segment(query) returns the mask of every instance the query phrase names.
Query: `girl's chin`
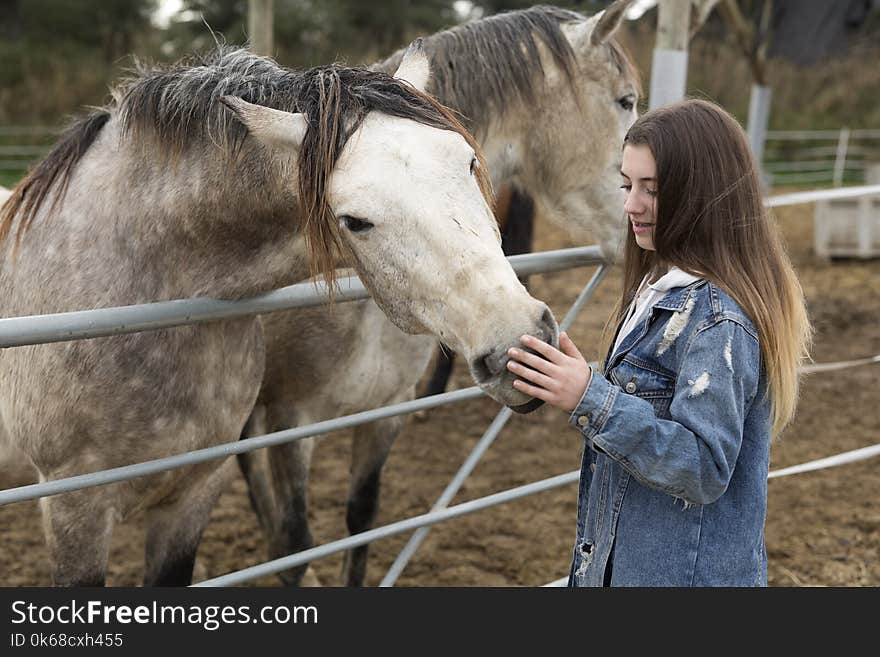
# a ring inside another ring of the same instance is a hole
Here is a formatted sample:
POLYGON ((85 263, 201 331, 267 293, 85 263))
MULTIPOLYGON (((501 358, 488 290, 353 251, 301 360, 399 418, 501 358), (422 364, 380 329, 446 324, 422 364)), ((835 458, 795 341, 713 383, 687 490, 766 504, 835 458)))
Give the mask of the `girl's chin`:
POLYGON ((655 249, 652 237, 653 236, 637 235, 636 234, 635 239, 637 245, 644 250, 648 250, 653 251, 655 249))

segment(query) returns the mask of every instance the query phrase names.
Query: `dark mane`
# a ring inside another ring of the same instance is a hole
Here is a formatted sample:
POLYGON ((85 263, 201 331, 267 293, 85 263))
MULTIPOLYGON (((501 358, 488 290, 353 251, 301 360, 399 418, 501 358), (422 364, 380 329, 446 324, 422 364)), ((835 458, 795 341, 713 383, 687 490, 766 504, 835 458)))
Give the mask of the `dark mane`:
MULTIPOLYGON (((529 103, 535 100, 536 82, 544 77, 537 45, 542 42, 572 85, 575 81, 577 62, 576 55, 561 28, 563 23, 586 20, 586 15, 552 6, 539 5, 525 10, 507 11, 460 25, 424 38, 425 49, 432 66, 432 79, 429 88, 443 103, 456 108, 465 118, 465 123, 472 131, 476 125, 487 126, 488 118, 515 98, 529 103)), ((623 50, 612 38, 607 43, 611 60, 623 75, 639 77, 623 50)), ((395 70, 403 54, 402 50, 373 67, 384 71, 395 70)))
MULTIPOLYGON (((460 25, 424 38, 425 49, 431 63, 432 76, 430 88, 435 95, 464 115, 469 129, 477 124, 485 126, 489 116, 516 97, 530 102, 535 96, 535 83, 542 71, 537 43, 542 42, 569 79, 574 79, 575 54, 560 27, 562 23, 585 19, 581 14, 555 7, 539 6, 525 10, 504 12, 460 25)), ((402 50, 374 67, 384 70, 395 70, 403 54, 402 50)))
MULTIPOLYGON (((244 49, 221 46, 206 55, 195 56, 164 68, 140 68, 114 90, 115 104, 94 114, 72 127, 48 156, 16 188, 0 219, 0 241, 9 231, 17 215, 19 236, 24 234, 54 183, 62 185, 55 201, 62 195, 74 167, 113 114, 119 119, 122 139, 135 140, 154 139, 160 146, 159 153, 173 154, 192 147, 212 146, 235 156, 246 140, 247 129, 219 100, 225 95, 236 96, 255 104, 305 115, 310 125, 299 153, 299 197, 303 225, 315 272, 330 276, 340 250, 336 223, 326 197, 328 179, 346 142, 371 110, 460 133, 479 154, 479 146, 449 111, 432 98, 382 72, 333 64, 299 72, 283 68, 268 58, 255 55, 244 49)), ((481 182, 488 200, 492 197, 487 175, 481 182)))
POLYGON ((282 68, 271 59, 255 55, 242 48, 221 46, 205 54, 196 54, 165 67, 149 67, 141 65, 115 89, 114 95, 118 100, 117 112, 122 134, 135 140, 154 138, 169 152, 177 152, 209 140, 224 150, 235 150, 243 141, 248 132, 218 101, 224 95, 236 96, 253 103, 285 111, 296 111, 299 73, 282 68))

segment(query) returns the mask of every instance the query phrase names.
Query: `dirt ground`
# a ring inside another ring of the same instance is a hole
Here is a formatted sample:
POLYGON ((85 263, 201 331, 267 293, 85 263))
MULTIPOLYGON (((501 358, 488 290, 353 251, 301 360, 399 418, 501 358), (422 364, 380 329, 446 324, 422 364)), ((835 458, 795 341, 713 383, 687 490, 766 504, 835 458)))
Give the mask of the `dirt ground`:
MULTIPOLYGON (((849 465, 770 480, 766 537, 770 586, 880 586, 880 460, 875 458, 849 465)), ((397 582, 405 586, 540 586, 567 574, 575 520, 576 488, 573 484, 436 526, 397 582)), ((812 255, 813 206, 794 206, 776 210, 805 292, 816 331, 814 360, 820 363, 880 354, 880 259, 820 261, 812 255)), ((379 523, 385 524, 425 512, 434 502, 500 408, 485 398, 430 410, 424 420, 412 419, 395 445, 385 469, 379 523)), ((796 420, 772 449, 772 470, 880 443, 880 420, 877 364, 806 377, 796 420)), ((527 416, 514 416, 453 502, 458 503, 578 468, 582 441, 577 433, 566 428, 561 412, 545 407, 527 416)), ((214 510, 198 554, 197 580, 216 576, 266 560, 265 543, 248 502, 243 481, 238 475, 214 510)), ((0 586, 47 585, 50 577, 36 501, 0 507, 0 586)), ((314 454, 310 517, 316 544, 345 537, 344 509, 350 440, 343 433, 327 436, 314 454)), ((116 528, 108 578, 109 585, 139 585, 142 575, 143 531, 136 519, 116 528)), ((569 332, 589 360, 599 358, 595 346, 620 281, 615 273, 606 278, 569 332)), ((532 277, 532 294, 548 302, 560 320, 592 271, 588 268, 532 277)), ((407 539, 404 534, 373 543, 367 585, 377 585, 407 539)), ((575 246, 560 230, 540 222, 536 230, 536 251, 575 246)), ((335 555, 313 563, 314 570, 323 585, 337 585, 343 557, 335 555)), ((0 489, 28 482, 11 472, 0 470, 0 489)), ((466 369, 458 364, 451 388, 471 386, 466 369)), ((272 586, 280 584, 274 576, 251 583, 272 586)))

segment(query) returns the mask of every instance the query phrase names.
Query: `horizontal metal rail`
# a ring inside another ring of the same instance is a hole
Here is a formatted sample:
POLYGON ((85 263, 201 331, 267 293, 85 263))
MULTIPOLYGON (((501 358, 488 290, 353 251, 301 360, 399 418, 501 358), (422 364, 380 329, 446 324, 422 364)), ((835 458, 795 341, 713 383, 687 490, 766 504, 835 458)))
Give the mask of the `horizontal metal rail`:
POLYGON ((358 534, 324 545, 309 549, 219 577, 203 581, 193 585, 197 587, 228 586, 238 584, 264 576, 271 575, 308 562, 372 542, 379 539, 413 530, 538 493, 569 484, 577 482, 579 477, 579 471, 574 471, 531 483, 447 508, 413 517, 358 534))
POLYGON ((814 363, 802 366, 799 371, 803 374, 810 374, 820 372, 825 372, 841 370, 871 364, 880 364, 880 354, 874 356, 859 359, 822 363, 814 363))
POLYGON ((860 461, 875 457, 880 455, 880 444, 875 444, 870 446, 850 451, 804 463, 772 471, 768 475, 768 479, 770 479, 835 467, 860 461))
MULTIPOLYGON (((840 129, 835 130, 775 130, 767 131, 766 136, 766 140, 838 140, 840 133, 840 129)), ((880 138, 880 129, 853 129, 849 131, 850 139, 876 139, 880 138)))
MULTIPOLYGON (((232 301, 205 298, 185 299, 135 305, 43 315, 0 319, 0 348, 116 335, 239 317, 323 304, 329 299, 327 286, 322 280, 289 286, 248 299, 232 301)), ((597 245, 513 256, 507 258, 519 275, 526 275, 600 264, 604 261, 597 245)), ((829 190, 819 190, 774 196, 765 199, 765 206, 771 207, 880 194, 880 184, 829 190)), ((339 303, 370 296, 356 277, 338 279, 338 288, 334 296, 339 303)))
MULTIPOLYGON (((368 531, 241 570, 194 584, 195 587, 229 586, 243 583, 260 577, 274 574, 327 556, 394 535, 436 524, 440 522, 575 482, 579 481, 580 471, 576 470, 456 505, 399 521, 368 531)), ((880 443, 870 446, 802 464, 769 472, 768 479, 844 465, 880 456, 880 443)), ((562 586, 565 578, 553 581, 548 586, 562 586)))
POLYGON ((764 199, 764 207, 777 207, 809 203, 817 201, 853 198, 864 196, 880 195, 880 185, 866 185, 841 188, 792 193, 773 196, 764 199))
MULTIPOLYGON (((484 394, 477 386, 466 389, 370 410, 317 423, 140 463, 123 466, 117 468, 0 491, 0 506, 126 480, 186 466, 327 433, 394 416, 478 397, 484 394)), ((534 274, 603 262, 596 247, 583 247, 509 257, 512 265, 519 274, 534 274)), ((281 302, 286 309, 292 298, 305 305, 315 305, 327 302, 326 285, 316 290, 312 282, 289 287, 276 292, 297 292, 286 296, 281 302)), ((267 304, 264 297, 273 297, 273 292, 256 301, 252 299, 241 302, 217 302, 213 300, 195 300, 209 304, 219 304, 219 312, 226 316, 233 311, 236 316, 256 312, 253 307, 278 309, 276 299, 267 304), (230 310, 227 304, 239 304, 238 308, 230 310)), ((113 309, 108 321, 118 321, 118 313, 140 312, 134 323, 153 322, 147 310, 156 306, 188 304, 189 299, 113 309)), ((40 328, 43 337, 66 339, 80 339, 83 331, 94 332, 94 326, 40 328), (79 333, 70 337, 69 332, 79 333)), ((356 277, 349 277, 341 287, 339 296, 362 298, 368 295, 356 277)), ((24 324, 24 329, 48 316, 35 316, 0 321, 0 335, 5 322, 24 324)), ((53 319, 74 316, 73 321, 82 322, 82 315, 93 317, 102 310, 93 310, 49 316, 53 319)), ((136 328, 123 324, 113 326, 114 333, 144 330, 143 325, 136 328)), ((203 307, 191 312, 199 319, 186 318, 188 323, 205 320, 203 307)), ((25 344, 44 341, 25 337, 25 344)), ((10 330, 11 340, 17 335, 10 330)))
POLYGON ((217 445, 211 447, 111 469, 4 490, 0 490, 0 506, 118 482, 204 462, 323 434, 398 415, 479 397, 484 394, 477 386, 379 408, 299 427, 217 445))
MULTIPOLYGON (((43 315, 0 319, 0 348, 116 335, 233 318, 324 304, 329 300, 328 287, 324 281, 296 284, 247 299, 231 301, 206 298, 185 299, 126 306, 43 315)), ((507 257, 515 271, 521 275, 544 273, 604 263, 598 246, 588 246, 512 256, 507 257)), ((369 294, 356 276, 339 279, 334 298, 338 302, 367 298, 369 294)))
MULTIPOLYGON (((370 410, 313 424, 254 437, 212 447, 103 471, 14 488, 0 491, 0 506, 126 480, 233 455, 344 429, 385 418, 476 398, 484 394, 477 386, 370 410)), ((836 370, 863 365, 880 363, 880 355, 858 360, 816 364, 802 368, 805 373, 836 370)), ((592 362, 591 366, 596 367, 598 363, 592 362)))

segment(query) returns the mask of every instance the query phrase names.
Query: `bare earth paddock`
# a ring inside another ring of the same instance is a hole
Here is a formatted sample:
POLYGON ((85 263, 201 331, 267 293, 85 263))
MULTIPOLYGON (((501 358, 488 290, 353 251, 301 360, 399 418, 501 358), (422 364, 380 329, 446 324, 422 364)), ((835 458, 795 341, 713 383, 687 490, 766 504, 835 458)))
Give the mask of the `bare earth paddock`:
MULTIPOLYGON (((767 541, 770 586, 880 586, 880 462, 877 458, 835 468, 770 480, 767 541)), ((570 485, 436 526, 397 583, 404 586, 537 586, 566 575, 575 520, 576 486, 570 485)), ((815 362, 855 359, 880 353, 880 260, 821 262, 812 255, 812 205, 777 208, 776 212, 806 294, 816 331, 815 362)), ((424 420, 411 419, 392 452, 385 469, 380 519, 381 525, 427 511, 500 408, 494 401, 484 398, 432 410, 424 420)), ((771 470, 880 443, 880 405, 877 364, 810 376, 805 380, 797 419, 772 450, 771 470)), ((563 413, 545 407, 528 416, 514 416, 453 503, 457 503, 578 468, 582 439, 566 426, 563 413)), ((213 577, 266 560, 263 536, 250 509, 243 480, 238 474, 216 507, 199 552, 196 580, 213 577)), ((27 502, 0 507, 0 586, 49 585, 49 572, 37 502, 27 502)), ((316 544, 345 536, 344 508, 350 439, 341 433, 328 435, 316 450, 312 478, 311 522, 316 544)), ((136 518, 116 527, 107 583, 116 586, 139 585, 142 575, 143 529, 136 518)), ((614 272, 599 287, 570 333, 589 360, 598 358, 596 343, 620 281, 614 272)), ((583 269, 532 277, 531 294, 549 304, 560 321, 590 274, 583 269)), ((373 544, 367 583, 376 586, 408 537, 399 535, 373 544)), ((536 226, 536 251, 578 245, 545 221, 536 226)), ((343 557, 336 555, 312 564, 317 576, 324 585, 337 585, 343 557)), ((10 471, 0 469, 0 489, 30 482, 10 471)), ((460 361, 453 375, 452 388, 473 385, 460 361)), ((280 582, 272 576, 252 583, 273 586, 280 582)))

